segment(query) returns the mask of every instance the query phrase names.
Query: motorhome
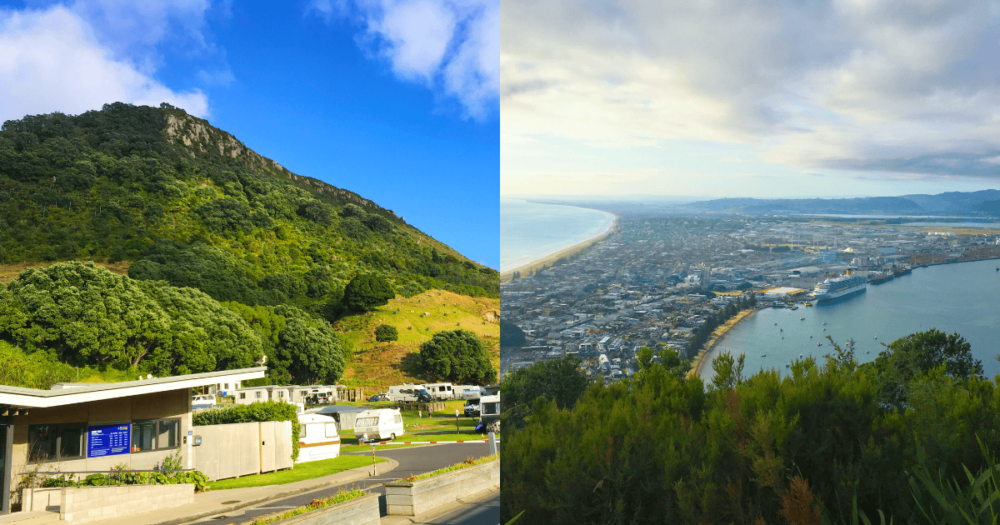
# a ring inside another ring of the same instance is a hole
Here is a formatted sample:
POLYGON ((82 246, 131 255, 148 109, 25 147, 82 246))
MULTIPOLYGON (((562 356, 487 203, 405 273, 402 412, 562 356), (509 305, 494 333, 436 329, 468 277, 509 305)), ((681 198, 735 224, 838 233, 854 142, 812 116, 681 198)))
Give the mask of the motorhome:
POLYGON ((480 387, 473 385, 454 385, 453 388, 454 399, 466 399, 465 394, 468 391, 479 391, 480 387))
POLYGON ((454 399, 454 394, 453 385, 450 383, 432 383, 423 385, 430 394, 434 400, 449 400, 454 399))
POLYGON ((313 413, 303 413, 298 415, 298 420, 300 424, 299 447, 299 455, 295 462, 299 463, 335 458, 339 456, 341 442, 336 421, 331 417, 313 413))
POLYGON ((363 442, 387 439, 393 439, 404 434, 404 426, 401 414, 398 409, 376 409, 359 412, 355 420, 355 435, 359 442, 363 442))
POLYGON ((192 404, 191 406, 192 410, 202 410, 214 408, 216 407, 216 399, 215 395, 195 395, 192 400, 192 404))
POLYGON ((480 425, 486 429, 492 429, 499 426, 501 404, 499 395, 485 396, 480 398, 480 425))
POLYGON ((481 397, 489 395, 489 392, 478 387, 476 389, 472 389, 464 391, 461 399, 467 400, 472 399, 476 400, 481 398, 481 397))
POLYGON ((418 401, 417 391, 424 389, 424 385, 418 385, 404 384, 406 385, 392 386, 389 388, 388 395, 389 401, 394 402, 414 402, 418 401))

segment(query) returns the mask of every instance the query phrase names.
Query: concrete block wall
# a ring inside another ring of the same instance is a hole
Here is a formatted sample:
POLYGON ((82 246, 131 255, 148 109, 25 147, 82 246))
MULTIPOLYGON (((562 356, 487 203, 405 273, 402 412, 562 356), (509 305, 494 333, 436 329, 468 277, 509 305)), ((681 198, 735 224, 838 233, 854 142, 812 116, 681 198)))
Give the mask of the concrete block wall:
POLYGON ((497 488, 500 484, 500 462, 497 460, 410 483, 406 482, 385 483, 387 510, 388 515, 398 515, 413 516, 424 513, 438 507, 492 488, 497 488))
POLYGON ((281 521, 280 525, 380 525, 379 497, 377 494, 370 494, 337 505, 310 512, 281 521))
POLYGON ((194 484, 178 484, 176 485, 132 485, 99 487, 65 488, 61 489, 60 520, 79 524, 116 518, 166 509, 194 502, 194 484))

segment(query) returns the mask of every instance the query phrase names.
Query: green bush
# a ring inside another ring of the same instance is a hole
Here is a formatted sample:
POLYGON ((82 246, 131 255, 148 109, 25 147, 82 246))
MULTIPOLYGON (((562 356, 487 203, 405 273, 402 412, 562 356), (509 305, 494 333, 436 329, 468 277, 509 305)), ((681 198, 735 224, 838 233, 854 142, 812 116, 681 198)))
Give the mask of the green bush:
POLYGON ((235 405, 227 407, 198 411, 193 414, 193 426, 218 425, 236 423, 274 421, 292 421, 292 460, 298 459, 300 426, 296 412, 296 406, 291 404, 272 401, 251 403, 247 405, 235 405))
POLYGON ((375 328, 375 334, 376 341, 381 342, 389 342, 398 340, 398 331, 394 326, 382 324, 375 328))
POLYGON ((356 311, 368 311, 380 306, 387 304, 389 300, 396 296, 390 283, 382 277, 376 274, 359 274, 352 279, 344 289, 344 303, 347 308, 356 311))
POLYGON ((486 384, 496 382, 497 374, 490 361, 490 357, 476 334, 463 330, 455 330, 435 333, 431 340, 421 344, 420 356, 424 372, 436 380, 446 380, 461 384, 486 384))

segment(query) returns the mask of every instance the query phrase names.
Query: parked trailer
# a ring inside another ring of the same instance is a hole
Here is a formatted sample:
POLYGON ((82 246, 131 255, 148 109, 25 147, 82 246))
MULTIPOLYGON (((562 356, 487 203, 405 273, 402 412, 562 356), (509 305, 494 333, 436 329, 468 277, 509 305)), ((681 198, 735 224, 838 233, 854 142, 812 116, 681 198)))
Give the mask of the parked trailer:
POLYGON ((298 463, 335 458, 339 456, 341 441, 339 436, 337 423, 332 417, 311 413, 309 414, 299 414, 298 419, 300 426, 299 446, 300 450, 299 455, 296 461, 298 463))
POLYGON ((358 412, 355 422, 355 435, 359 442, 364 442, 376 440, 393 439, 404 434, 404 426, 399 409, 376 409, 358 412))

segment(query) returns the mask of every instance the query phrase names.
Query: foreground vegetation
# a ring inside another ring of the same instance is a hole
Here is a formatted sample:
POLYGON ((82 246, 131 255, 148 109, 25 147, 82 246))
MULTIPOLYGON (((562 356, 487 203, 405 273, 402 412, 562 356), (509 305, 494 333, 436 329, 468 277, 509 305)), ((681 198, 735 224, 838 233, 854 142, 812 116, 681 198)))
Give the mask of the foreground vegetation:
POLYGON ((866 520, 900 523, 985 523, 1000 513, 1000 499, 992 460, 1000 449, 1000 387, 982 376, 982 368, 961 336, 930 330, 892 342, 873 363, 857 364, 852 345, 838 346, 823 365, 812 359, 796 361, 784 377, 772 370, 743 378, 741 358, 725 354, 715 360, 716 377, 706 386, 699 377, 684 378, 684 368, 669 369, 647 358, 635 378, 614 384, 574 388, 574 370, 551 366, 545 382, 526 377, 536 372, 517 371, 504 379, 503 390, 515 392, 528 378, 535 387, 528 410, 523 402, 505 406, 502 515, 505 521, 524 511, 518 524, 623 523, 860 523, 866 520))

